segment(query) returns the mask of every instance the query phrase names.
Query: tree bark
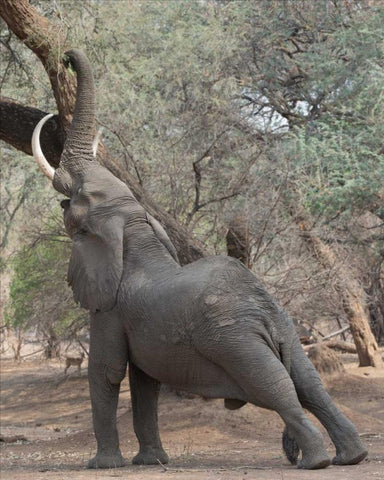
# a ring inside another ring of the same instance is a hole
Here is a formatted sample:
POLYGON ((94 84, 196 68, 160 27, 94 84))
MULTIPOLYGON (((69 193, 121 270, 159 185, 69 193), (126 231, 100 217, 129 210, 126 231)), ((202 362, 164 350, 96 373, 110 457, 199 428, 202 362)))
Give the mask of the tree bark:
POLYGON ((37 10, 31 5, 28 0, 0 0, 0 14, 12 32, 31 50, 35 53, 42 63, 48 75, 56 102, 62 127, 65 129, 69 126, 74 108, 76 87, 75 77, 69 74, 63 62, 63 54, 68 48, 64 34, 64 31, 39 14, 37 10))
MULTIPOLYGON (((346 314, 357 351, 359 359, 359 366, 364 367, 364 366, 383 367, 383 364, 376 340, 370 328, 368 315, 366 309, 363 290, 356 279, 352 278, 350 272, 346 271, 345 268, 339 267, 335 273, 336 277, 335 286, 339 294, 345 314, 346 314)), ((303 237, 321 265, 327 270, 331 270, 336 263, 336 256, 330 246, 325 244, 316 234, 313 230, 311 224, 304 213, 296 218, 303 237)))
POLYGON ((239 260, 249 268, 251 268, 250 259, 250 250, 249 231, 248 220, 246 216, 238 213, 230 222, 226 236, 227 254, 239 260))
POLYGON ((371 270, 370 284, 366 291, 371 301, 369 307, 370 319, 371 319, 370 323, 376 339, 379 345, 384 344, 384 260, 371 270))
MULTIPOLYGON (((63 62, 63 53, 69 48, 62 34, 58 33, 58 29, 45 18, 41 16, 33 6, 26 0, 0 0, 0 13, 10 29, 17 35, 24 44, 34 52, 41 61, 49 77, 59 113, 58 117, 53 117, 43 130, 42 137, 43 149, 47 159, 52 166, 57 167, 65 137, 65 131, 70 123, 75 101, 75 77, 68 74, 63 62)), ((185 264, 200 258, 204 255, 204 249, 196 240, 192 240, 188 231, 166 212, 162 211, 148 195, 129 172, 121 169, 110 155, 105 147, 101 145, 98 152, 98 158, 104 165, 129 186, 133 193, 146 210, 163 224, 176 248, 181 263, 185 264)), ((18 149, 31 155, 30 141, 34 127, 44 113, 29 107, 25 107, 10 100, 5 99, 1 102, 2 118, 1 138, 18 149)))
POLYGON ((329 348, 343 352, 356 354, 357 350, 355 344, 340 340, 341 341, 333 340, 329 340, 331 341, 326 341, 322 342, 314 343, 307 345, 303 345, 303 347, 304 351, 308 351, 313 347, 319 345, 323 345, 329 348))
MULTIPOLYGON (((47 113, 32 107, 24 106, 9 98, 0 97, 0 139, 11 145, 15 148, 29 155, 32 155, 31 140, 33 132, 37 124, 47 113)), ((63 142, 60 133, 62 129, 59 116, 55 114, 45 125, 41 133, 40 141, 43 152, 51 165, 56 168, 58 167, 63 146, 63 142)))

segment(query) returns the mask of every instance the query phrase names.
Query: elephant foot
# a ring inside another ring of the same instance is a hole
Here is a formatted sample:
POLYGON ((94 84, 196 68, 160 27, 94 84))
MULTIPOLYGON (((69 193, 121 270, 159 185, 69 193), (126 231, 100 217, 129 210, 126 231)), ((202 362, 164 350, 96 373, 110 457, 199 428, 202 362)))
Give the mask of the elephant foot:
POLYGON ((331 463, 331 459, 327 452, 324 450, 316 452, 316 454, 308 455, 303 456, 302 460, 297 464, 297 468, 302 469, 320 469, 328 467, 331 463))
POLYGON ((347 448, 343 451, 338 451, 336 456, 333 458, 332 463, 335 465, 352 465, 357 464, 366 458, 368 452, 364 445, 359 441, 357 445, 353 448, 347 448))
POLYGON ((149 447, 140 449, 139 453, 132 459, 132 463, 136 465, 150 465, 157 464, 162 463, 160 464, 165 464, 169 462, 169 458, 165 451, 161 447, 157 448, 149 447))
POLYGON ((106 469, 122 467, 126 465, 126 462, 119 451, 115 454, 98 454, 88 462, 87 469, 106 469))

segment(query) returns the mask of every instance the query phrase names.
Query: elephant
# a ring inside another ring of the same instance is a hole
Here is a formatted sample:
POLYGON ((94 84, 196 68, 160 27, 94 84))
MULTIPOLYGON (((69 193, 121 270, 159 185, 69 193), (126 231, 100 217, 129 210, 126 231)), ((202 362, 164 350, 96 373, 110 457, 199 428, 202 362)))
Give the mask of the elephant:
POLYGON ((360 439, 356 428, 336 406, 324 388, 314 367, 304 353, 290 317, 269 294, 257 277, 238 260, 224 256, 205 257, 187 265, 180 266, 175 248, 162 226, 143 209, 127 186, 94 159, 95 95, 91 65, 83 51, 76 49, 66 52, 64 61, 71 64, 77 75, 77 88, 75 110, 64 146, 59 167, 55 170, 50 167, 40 148, 39 134, 46 118, 38 122, 32 143, 33 152, 38 163, 51 180, 55 189, 68 198, 61 202, 66 230, 73 242, 68 271, 68 282, 72 289, 75 301, 90 312, 89 384, 94 428, 97 444, 97 455, 89 461, 88 468, 110 468, 126 465, 119 447, 116 416, 120 384, 129 370, 134 430, 139 444, 139 453, 132 459, 133 464, 167 463, 169 459, 162 446, 158 428, 157 404, 161 384, 208 398, 223 398, 226 408, 237 409, 248 403, 277 412, 284 421, 283 446, 289 460, 299 468, 314 469, 327 467, 331 463, 341 465, 356 464, 366 457, 367 451, 360 439), (306 418, 303 407, 313 413, 325 427, 337 451, 332 461, 326 450, 321 432, 306 418))

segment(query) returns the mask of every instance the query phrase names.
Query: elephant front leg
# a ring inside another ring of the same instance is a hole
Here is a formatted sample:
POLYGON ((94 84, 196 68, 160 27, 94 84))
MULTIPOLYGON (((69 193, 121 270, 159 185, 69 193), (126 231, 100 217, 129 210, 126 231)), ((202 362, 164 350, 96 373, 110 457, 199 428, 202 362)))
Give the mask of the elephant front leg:
POLYGON ((160 383, 156 380, 146 374, 132 363, 129 364, 129 374, 132 404, 134 429, 139 442, 140 448, 139 452, 132 460, 132 464, 148 464, 168 463, 169 459, 162 446, 159 434, 158 426, 157 407, 160 388, 160 383))
POLYGON ((96 313, 91 316, 89 363, 88 371, 94 430, 97 442, 97 455, 89 461, 88 468, 111 468, 124 466, 125 462, 120 452, 117 428, 117 407, 121 381, 125 378, 128 356, 127 342, 123 327, 118 317, 107 313, 96 313))
POLYGON ((121 381, 124 377, 124 371, 119 373, 106 366, 105 364, 89 364, 89 379, 94 431, 97 442, 97 455, 89 461, 88 468, 112 468, 124 466, 126 463, 120 451, 116 420, 117 407, 121 381))

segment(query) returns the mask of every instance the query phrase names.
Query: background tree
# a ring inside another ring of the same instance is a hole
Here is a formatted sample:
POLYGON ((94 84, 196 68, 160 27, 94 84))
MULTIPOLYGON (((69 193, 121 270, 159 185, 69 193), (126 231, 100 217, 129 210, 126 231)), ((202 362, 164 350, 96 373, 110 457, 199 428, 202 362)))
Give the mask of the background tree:
POLYGON ((43 344, 46 358, 58 357, 60 353, 60 342, 65 341, 73 341, 81 334, 88 323, 88 316, 85 311, 74 307, 71 292, 66 283, 64 272, 70 248, 68 240, 64 249, 60 243, 60 239, 56 237, 54 245, 52 241, 48 244, 42 239, 32 250, 26 249, 20 252, 13 261, 14 274, 10 290, 10 297, 11 303, 6 315, 7 324, 20 333, 34 330, 37 339, 43 344))

